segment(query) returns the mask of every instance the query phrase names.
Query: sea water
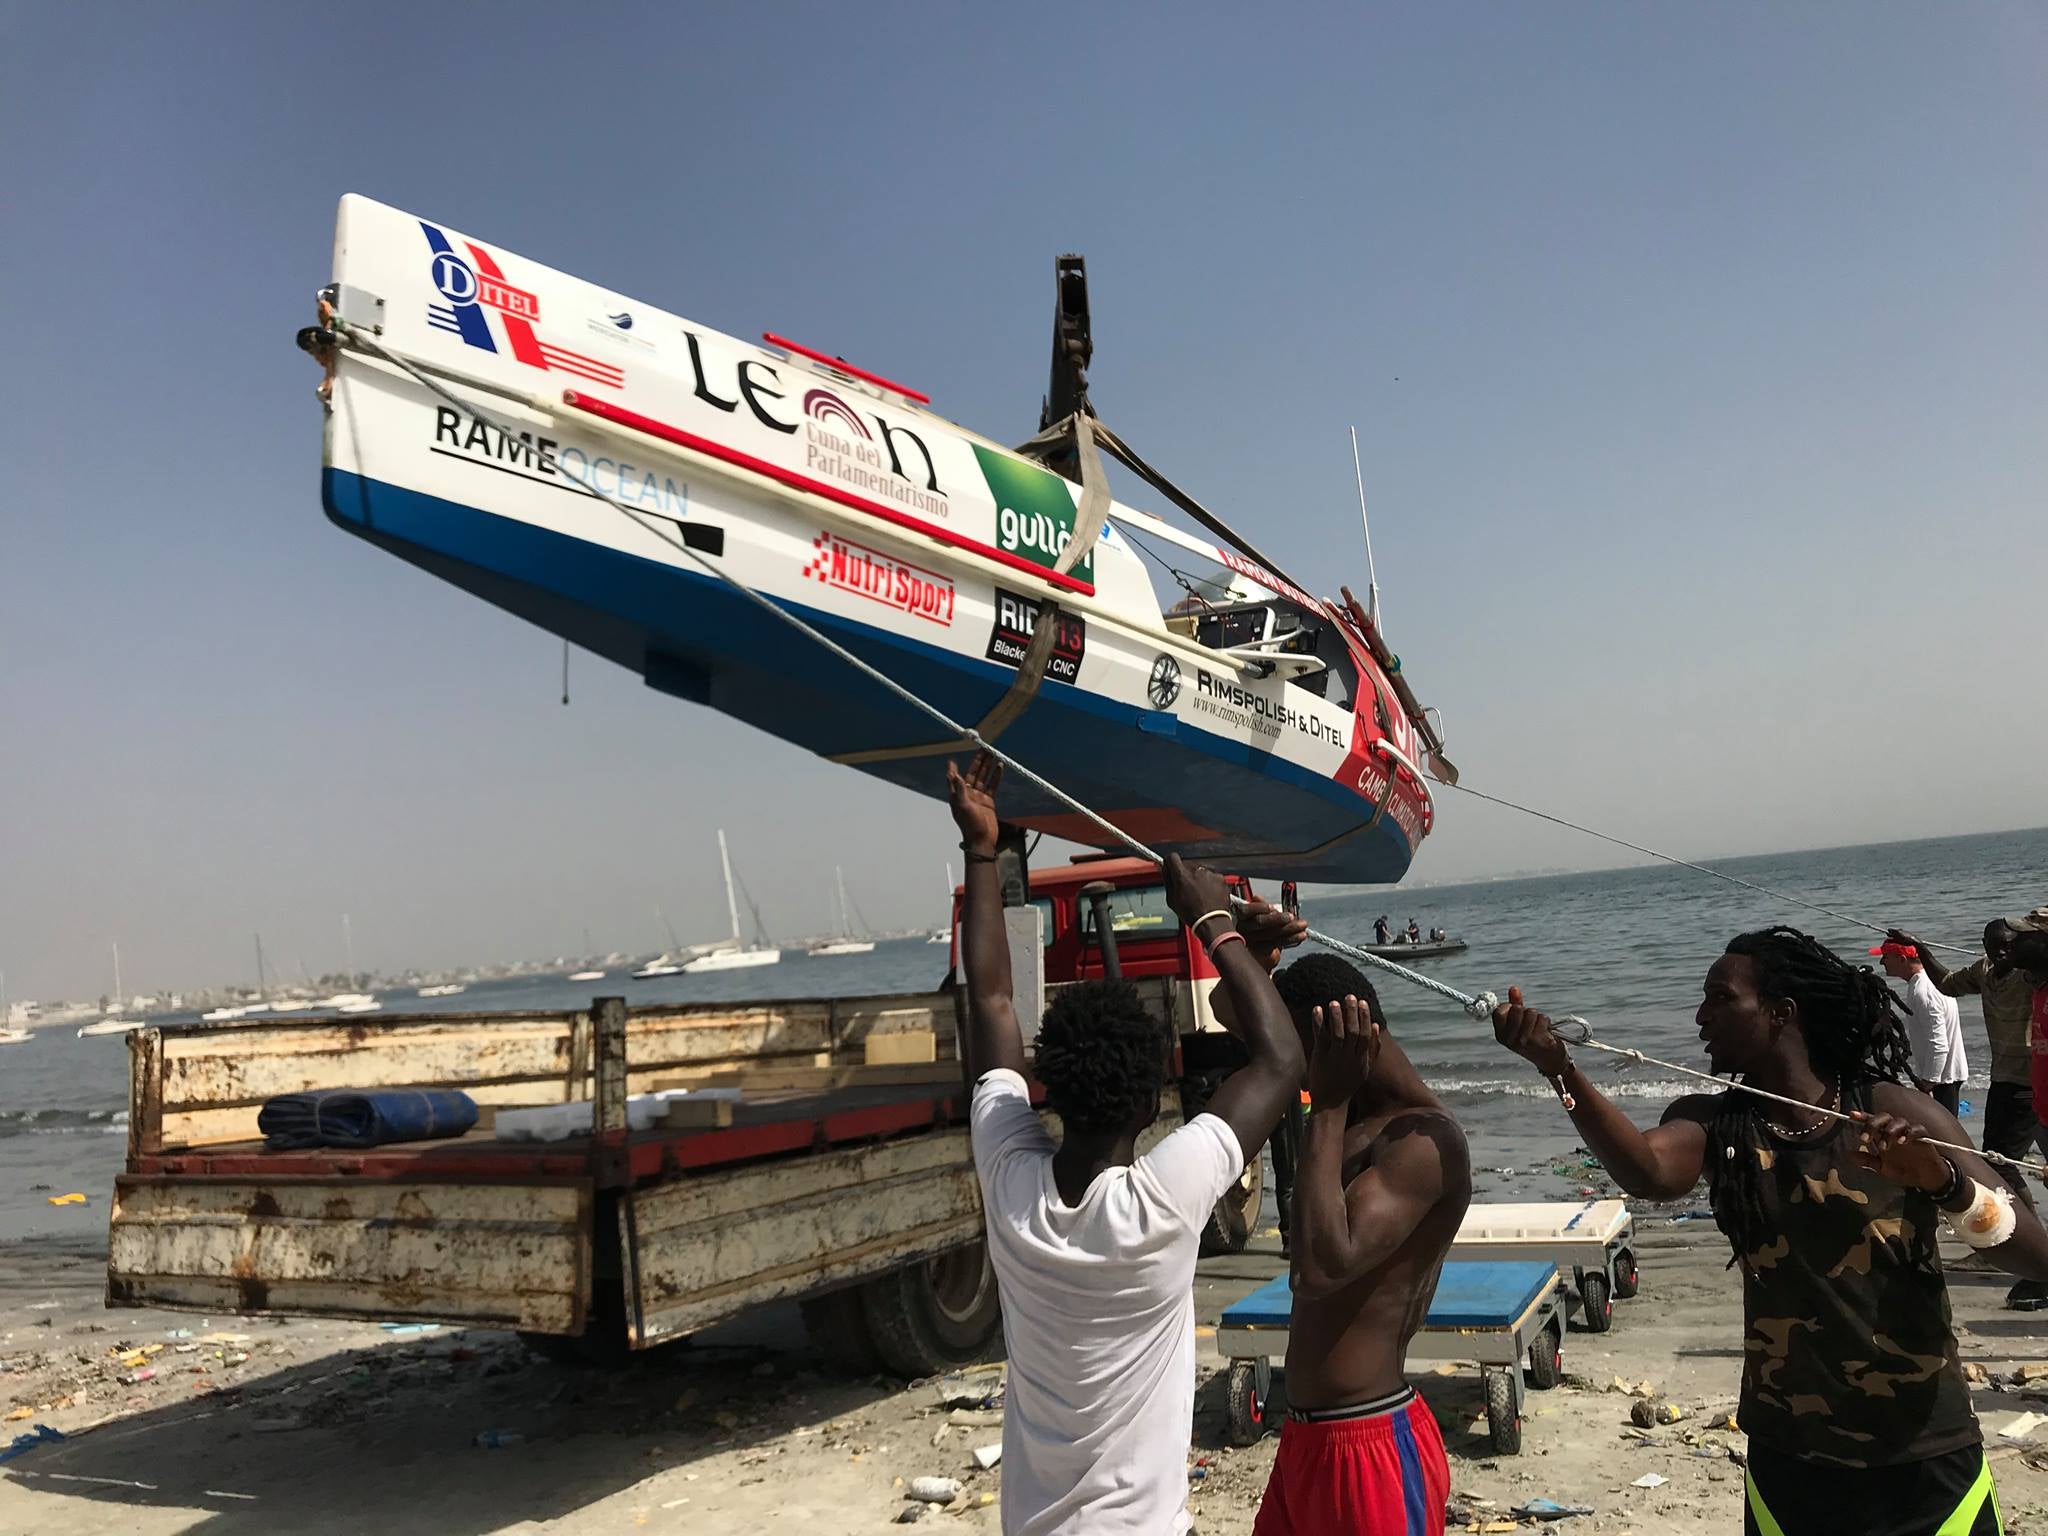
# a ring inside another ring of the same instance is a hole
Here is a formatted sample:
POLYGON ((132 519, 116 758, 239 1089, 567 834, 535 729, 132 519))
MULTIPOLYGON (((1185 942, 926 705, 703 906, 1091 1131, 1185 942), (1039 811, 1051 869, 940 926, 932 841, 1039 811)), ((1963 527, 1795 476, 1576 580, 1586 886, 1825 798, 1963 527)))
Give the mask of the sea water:
MULTIPOLYGON (((1417 966, 1470 993, 1519 985, 1537 1007, 1588 1017, 1600 1038, 1685 1064, 1704 1066, 1693 1020, 1703 974, 1731 935, 1747 929, 1788 922, 1862 963, 1878 935, 1679 867, 1659 866, 1441 887, 1376 889, 1308 899, 1304 915, 1334 936, 1367 943, 1375 916, 1444 929, 1471 944, 1466 952, 1417 966)), ((62 1025, 0 1050, 0 1242, 37 1234, 104 1240, 111 1184, 125 1154, 128 1050, 122 1037, 78 1038, 62 1025), (51 1194, 87 1193, 88 1205, 51 1207, 51 1194)), ((2048 903, 2048 829, 1738 859, 1717 866, 1743 878, 1867 920, 1908 927, 1927 940, 1975 947, 1988 919, 2048 903)), ((539 976, 479 982, 452 998, 418 999, 407 990, 382 995, 388 1013, 354 1019, 369 1028, 391 1013, 573 1009, 602 994, 623 994, 631 1004, 859 995, 924 990, 941 982, 949 951, 917 939, 880 943, 870 954, 814 959, 795 952, 778 965, 742 971, 635 981, 621 971, 593 984, 539 976)), ((1577 1138, 1545 1081, 1494 1043, 1489 1029, 1436 996, 1375 972, 1392 1031, 1468 1129, 1479 1166, 1527 1169, 1572 1148, 1577 1138)), ((1654 1068, 1618 1068, 1598 1056, 1585 1064, 1642 1123, 1653 1123, 1664 1102, 1697 1085, 1654 1068)), ((1978 1100, 1989 1059, 1977 1005, 1963 1002, 1964 1031, 1978 1100)))

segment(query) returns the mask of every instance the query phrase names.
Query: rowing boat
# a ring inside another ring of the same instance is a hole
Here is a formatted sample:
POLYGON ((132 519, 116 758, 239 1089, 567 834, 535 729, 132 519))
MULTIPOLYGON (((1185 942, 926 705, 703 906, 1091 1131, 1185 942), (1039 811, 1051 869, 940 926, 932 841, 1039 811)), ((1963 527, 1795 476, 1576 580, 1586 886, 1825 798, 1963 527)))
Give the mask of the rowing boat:
POLYGON ((332 279, 300 344, 327 365, 323 500, 341 528, 641 675, 655 690, 714 708, 829 759, 930 796, 944 793, 939 760, 967 743, 752 600, 739 582, 1066 791, 1072 802, 1013 775, 1004 811, 1024 827, 1095 846, 1115 841, 1071 803, 1090 807, 1132 838, 1256 875, 1350 883, 1398 880, 1434 821, 1418 761, 1439 745, 1367 613, 1309 595, 1243 542, 1210 544, 1150 513, 1108 500, 1096 442, 1198 512, 1080 406, 1029 456, 951 424, 918 392, 771 334, 751 344, 353 194, 340 203, 332 279), (1212 563, 1218 578, 1169 610, 1155 593, 1140 551, 1160 545, 1212 563))

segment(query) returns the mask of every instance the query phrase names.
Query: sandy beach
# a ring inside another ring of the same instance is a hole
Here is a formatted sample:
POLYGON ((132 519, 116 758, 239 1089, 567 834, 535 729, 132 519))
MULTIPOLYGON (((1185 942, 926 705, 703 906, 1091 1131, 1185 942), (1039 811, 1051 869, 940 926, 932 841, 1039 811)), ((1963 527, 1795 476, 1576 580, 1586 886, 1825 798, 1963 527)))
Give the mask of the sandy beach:
MULTIPOLYGON (((64 1434, 0 1465, 0 1531, 224 1536, 315 1527, 341 1533, 606 1532, 789 1527, 820 1535, 881 1530, 900 1514, 909 1480, 933 1474, 961 1480, 963 1497, 922 1524, 994 1533, 1001 1470, 976 1471, 971 1452, 1000 1440, 997 1415, 971 1411, 957 1424, 932 1384, 833 1377, 807 1349, 795 1308, 769 1309, 608 1373, 544 1362, 506 1334, 103 1310, 103 1246, 83 1235, 15 1244, 0 1284, 0 1394, 9 1439, 42 1423, 64 1434)), ((1734 1404, 1740 1368, 1740 1295, 1712 1224, 1640 1210, 1641 1296, 1618 1304, 1613 1332, 1567 1337, 1564 1386, 1532 1397, 1521 1456, 1494 1459, 1482 1432, 1478 1373, 1451 1367, 1417 1381, 1445 1431, 1461 1528, 1515 1529, 1508 1511, 1537 1496, 1593 1506, 1571 1530, 1634 1533, 1730 1531, 1738 1525, 1743 1436, 1707 1427, 1734 1404), (1642 1437, 1614 1380, 1650 1384, 1689 1415, 1642 1437)), ((1997 1377, 2040 1363, 2036 1398, 1994 1383, 1977 1389, 2009 1532, 2048 1532, 2048 1431, 2016 1443, 1994 1433, 2020 1411, 2048 1406, 2048 1334, 2036 1316, 2000 1311, 2006 1281, 1948 1256, 1963 1356, 1997 1377)), ((1228 1447, 1214 1325, 1222 1308, 1283 1267, 1270 1231, 1240 1255, 1203 1261, 1196 1281, 1202 1376, 1195 1426, 1191 1507, 1204 1536, 1248 1533, 1273 1456, 1273 1437, 1245 1450, 1228 1447)))

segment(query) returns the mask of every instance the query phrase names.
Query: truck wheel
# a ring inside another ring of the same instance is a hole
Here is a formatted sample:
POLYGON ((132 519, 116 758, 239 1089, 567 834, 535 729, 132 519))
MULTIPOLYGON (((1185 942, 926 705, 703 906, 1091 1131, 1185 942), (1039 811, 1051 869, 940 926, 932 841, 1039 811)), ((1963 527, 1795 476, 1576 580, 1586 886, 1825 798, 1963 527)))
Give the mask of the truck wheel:
POLYGON ((1561 1348, 1562 1344, 1562 1323, 1554 1319, 1546 1325, 1531 1348, 1529 1359, 1528 1386, 1538 1390, 1549 1390, 1558 1386, 1562 1378, 1561 1348))
POLYGON ((1231 1444, 1242 1447, 1256 1443, 1265 1432, 1265 1417, 1270 1386, 1270 1366, 1267 1362, 1240 1359, 1230 1362, 1227 1383, 1227 1427, 1231 1444))
POLYGON ((1616 1256, 1614 1262, 1614 1296, 1618 1299, 1629 1299, 1638 1295, 1639 1275, 1636 1257, 1631 1249, 1623 1249, 1616 1256))
POLYGON ((912 1264, 872 1279, 859 1290, 861 1309, 876 1352, 889 1371, 913 1379, 985 1360, 1000 1330, 1001 1310, 995 1275, 984 1243, 976 1241, 924 1262, 912 1264))
POLYGON ((1255 1157, 1249 1162, 1237 1181, 1228 1189, 1214 1207, 1202 1233, 1200 1251, 1205 1255, 1238 1253, 1245 1248, 1257 1222, 1263 1186, 1263 1157, 1255 1157))
POLYGON ((812 1348, 833 1373, 849 1376, 871 1376, 883 1370, 883 1362, 868 1326, 858 1288, 846 1288, 802 1301, 802 1314, 812 1348))
POLYGON ((1579 1277, 1585 1329, 1590 1332, 1603 1333, 1611 1328, 1613 1311, 1612 1294, 1606 1274, 1596 1272, 1582 1272, 1579 1277))
POLYGON ((1521 1420, 1515 1409, 1513 1382, 1505 1370, 1488 1369, 1484 1374, 1487 1418, 1491 1448, 1495 1455, 1513 1455, 1520 1453, 1522 1441, 1521 1420))

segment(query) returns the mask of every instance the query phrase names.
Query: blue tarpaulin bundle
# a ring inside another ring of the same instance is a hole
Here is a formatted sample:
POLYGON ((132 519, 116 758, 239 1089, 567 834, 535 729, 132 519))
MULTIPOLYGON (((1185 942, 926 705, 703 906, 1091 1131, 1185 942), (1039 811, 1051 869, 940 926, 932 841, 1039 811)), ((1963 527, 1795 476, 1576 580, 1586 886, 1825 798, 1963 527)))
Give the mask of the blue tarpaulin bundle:
POLYGON ((260 1110, 258 1124, 268 1147, 281 1150, 324 1147, 363 1148, 396 1142, 459 1136, 473 1128, 478 1118, 477 1104, 466 1094, 456 1090, 388 1089, 384 1090, 330 1090, 285 1094, 267 1101, 260 1110))

